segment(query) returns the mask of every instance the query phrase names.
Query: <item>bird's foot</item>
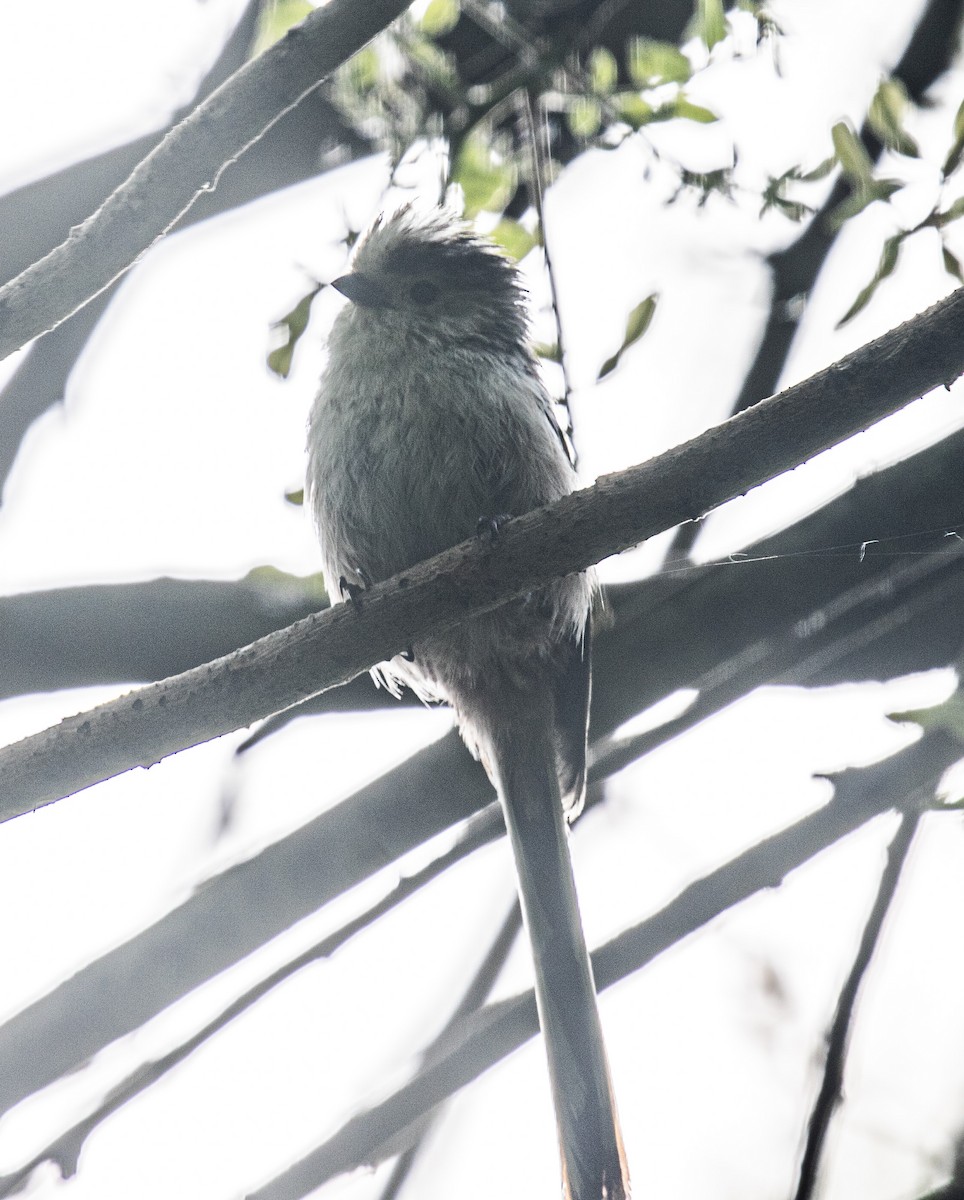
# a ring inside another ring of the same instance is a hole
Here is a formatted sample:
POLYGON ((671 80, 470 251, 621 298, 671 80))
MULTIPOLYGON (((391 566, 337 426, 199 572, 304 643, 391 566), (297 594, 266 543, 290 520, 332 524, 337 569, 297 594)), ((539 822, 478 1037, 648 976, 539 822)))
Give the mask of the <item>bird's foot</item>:
POLYGON ((512 514, 503 513, 490 516, 479 517, 476 527, 476 537, 481 540, 486 537, 491 543, 495 543, 498 539, 502 526, 512 519, 512 514))
POLYGON ((344 575, 340 577, 338 585, 342 599, 350 604, 356 612, 360 612, 362 607, 361 596, 366 589, 371 586, 371 581, 366 572, 357 569, 356 573, 362 582, 357 584, 349 580, 344 575))

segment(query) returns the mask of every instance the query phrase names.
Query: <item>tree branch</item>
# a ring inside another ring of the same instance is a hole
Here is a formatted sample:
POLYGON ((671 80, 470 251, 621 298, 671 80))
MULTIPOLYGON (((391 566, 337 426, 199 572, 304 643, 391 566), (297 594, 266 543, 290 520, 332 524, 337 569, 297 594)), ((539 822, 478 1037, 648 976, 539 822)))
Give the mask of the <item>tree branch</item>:
MULTIPOLYGON (((839 995, 827 1042, 827 1052, 823 1078, 810 1117, 794 1200, 811 1200, 815 1193, 820 1165, 833 1115, 844 1096, 844 1075, 847 1050, 860 991, 881 938, 886 918, 891 911, 901 877, 924 812, 920 804, 910 803, 900 814, 900 823, 888 848, 886 861, 871 910, 866 921, 851 968, 839 995)), ((918 798, 926 803, 931 797, 923 794, 918 798)))
POLYGON ((222 172, 333 71, 408 7, 409 0, 330 0, 259 57, 247 63, 167 135, 99 209, 71 232, 67 240, 0 289, 0 359, 59 324, 123 273, 184 214, 199 194, 215 187, 222 172))
POLYGON ((357 676, 375 662, 388 659, 422 637, 533 591, 551 578, 581 570, 666 529, 695 518, 858 431, 942 383, 948 385, 964 371, 964 288, 944 301, 807 380, 654 459, 507 523, 495 548, 475 538, 368 590, 359 609, 340 604, 221 658, 83 713, 0 751, 0 821, 17 816, 138 765, 151 765, 169 754, 239 728, 357 676))
MULTIPOLYGON (((623 932, 591 954, 598 989, 603 990, 642 967, 728 909, 764 889, 778 887, 791 872, 829 846, 901 802, 902 797, 933 792, 945 768, 959 756, 959 744, 947 734, 935 732, 891 759, 866 768, 845 771, 834 779, 836 793, 831 803, 766 839, 685 888, 661 910, 623 932)), ((488 1006, 466 1018, 447 1040, 446 1051, 384 1101, 350 1119, 335 1134, 263 1186, 249 1193, 247 1200, 297 1200, 342 1173, 381 1162, 413 1140, 428 1112, 539 1033, 534 993, 530 991, 488 1006)))

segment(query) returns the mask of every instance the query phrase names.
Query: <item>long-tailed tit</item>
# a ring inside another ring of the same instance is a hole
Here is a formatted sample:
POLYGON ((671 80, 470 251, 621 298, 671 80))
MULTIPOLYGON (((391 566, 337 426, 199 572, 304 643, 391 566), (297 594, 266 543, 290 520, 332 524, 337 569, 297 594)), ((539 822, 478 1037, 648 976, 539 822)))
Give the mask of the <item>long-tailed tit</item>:
MULTIPOLYGON (((351 301, 334 321, 329 341, 329 358, 309 423, 308 495, 321 543, 329 594, 381 581, 474 535, 480 523, 529 511, 572 492, 576 478, 528 341, 524 291, 515 268, 496 248, 440 213, 421 217, 409 208, 377 221, 358 247, 350 271, 333 285, 351 301)), ((423 698, 446 701, 454 708, 463 739, 483 763, 504 805, 535 962, 537 1000, 546 1043, 561 1141, 564 1184, 573 1200, 617 1200, 628 1192, 628 1182, 570 864, 563 810, 576 814, 584 797, 590 680, 589 639, 593 578, 581 573, 552 581, 534 594, 425 640, 375 670, 394 691, 407 684, 423 698)))

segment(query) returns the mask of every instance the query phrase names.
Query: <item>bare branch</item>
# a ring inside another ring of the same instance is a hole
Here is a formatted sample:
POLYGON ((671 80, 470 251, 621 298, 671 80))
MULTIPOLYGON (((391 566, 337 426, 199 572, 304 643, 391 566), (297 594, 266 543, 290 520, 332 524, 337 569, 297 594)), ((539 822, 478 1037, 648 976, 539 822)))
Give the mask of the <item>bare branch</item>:
MULTIPOLYGON (((887 852, 886 864, 849 973, 840 993, 827 1043, 827 1053, 822 1083, 809 1120, 806 1144, 800 1167, 795 1200, 812 1200, 816 1188, 820 1164, 833 1114, 842 1099, 846 1054, 860 989, 880 940, 886 919, 891 910, 901 876, 924 811, 920 806, 911 804, 900 815, 900 821, 887 852)), ((931 798, 923 793, 918 799, 926 802, 931 798)))
POLYGON ((72 230, 67 240, 0 289, 0 359, 59 324, 123 273, 179 219, 201 193, 213 189, 223 171, 348 58, 407 8, 410 0, 335 0, 316 10, 264 54, 243 66, 168 134, 94 214, 72 230))
MULTIPOLYGON (((600 991, 628 976, 726 910, 763 889, 778 886, 793 869, 909 796, 932 792, 945 768, 959 756, 959 745, 948 735, 936 732, 891 759, 835 777, 836 795, 828 805, 775 834, 685 888, 661 910, 617 936, 592 953, 593 970, 600 991)), ((297 1200, 343 1172, 383 1161, 414 1139, 428 1112, 539 1032, 534 992, 530 991, 487 1006, 466 1019, 448 1040, 446 1051, 380 1104, 351 1118, 330 1138, 266 1184, 248 1194, 248 1200, 297 1200)))
POLYGON ((431 631, 443 629, 532 591, 551 578, 580 570, 679 523, 691 520, 873 423, 940 384, 948 385, 964 371, 964 288, 932 308, 814 376, 657 458, 507 523, 496 548, 475 538, 368 590, 360 610, 345 604, 312 616, 226 656, 83 713, 0 751, 0 821, 14 817, 139 765, 148 766, 177 751, 244 726, 357 676, 373 663, 390 658, 431 631))
MULTIPOLYGON (((7 1197, 21 1190, 33 1171, 44 1162, 57 1163, 64 1179, 75 1174, 80 1153, 89 1135, 114 1112, 157 1082, 225 1027, 279 985, 316 961, 329 958, 352 938, 399 905, 453 864, 500 835, 504 828, 499 806, 493 804, 470 821, 456 844, 414 874, 401 879, 392 890, 358 916, 279 967, 223 1007, 209 1022, 160 1058, 139 1065, 113 1088, 97 1107, 54 1138, 23 1165, 7 1175, 0 1175, 0 1197, 7 1197)), ((521 926, 520 906, 515 902, 499 935, 447 1027, 480 1008, 491 986, 491 979, 503 963, 521 926)))

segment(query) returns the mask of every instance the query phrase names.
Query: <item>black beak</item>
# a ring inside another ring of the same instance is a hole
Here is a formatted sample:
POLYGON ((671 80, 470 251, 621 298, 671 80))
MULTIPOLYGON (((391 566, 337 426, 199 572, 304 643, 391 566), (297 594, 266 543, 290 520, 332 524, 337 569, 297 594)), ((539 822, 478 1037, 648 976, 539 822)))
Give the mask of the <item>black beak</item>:
POLYGON ((352 272, 336 279, 331 282, 332 286, 354 303, 364 307, 378 308, 387 306, 389 302, 389 297, 379 283, 371 277, 361 272, 352 272))

